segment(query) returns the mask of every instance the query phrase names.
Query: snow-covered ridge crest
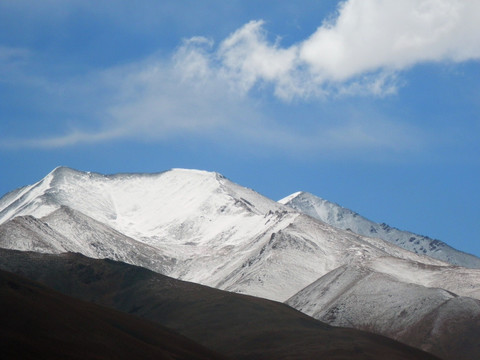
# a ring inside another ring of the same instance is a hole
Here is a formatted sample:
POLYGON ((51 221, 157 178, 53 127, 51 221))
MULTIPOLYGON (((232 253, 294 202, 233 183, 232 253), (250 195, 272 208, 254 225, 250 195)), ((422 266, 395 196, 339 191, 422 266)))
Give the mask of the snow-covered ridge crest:
POLYGON ((305 192, 300 191, 298 192, 296 192, 278 201, 279 203, 284 204, 284 205, 289 203, 292 200, 298 196, 305 192))
MULTIPOLYGON (((244 205, 249 206, 251 210, 261 213, 272 209, 272 200, 267 200, 268 205, 257 204, 253 207, 248 205, 250 199, 259 197, 254 191, 243 188, 232 183, 221 175, 217 173, 199 170, 177 169, 151 174, 124 174, 106 175, 90 172, 83 172, 65 167, 57 167, 43 179, 35 184, 24 188, 2 200, 0 211, 0 224, 18 215, 32 215, 40 218, 57 209, 61 204, 78 210, 101 221, 105 221, 117 227, 127 230, 128 224, 149 212, 155 212, 157 217, 170 218, 175 217, 177 211, 184 214, 190 210, 195 211, 198 206, 205 206, 206 199, 212 199, 212 195, 237 196, 245 200, 244 205), (167 199, 173 199, 172 204, 168 203, 167 199)), ((135 221, 137 231, 149 230, 147 225, 142 229, 139 222, 135 221)))
POLYGON ((413 252, 426 255, 452 264, 473 268, 480 268, 480 258, 470 254, 454 249, 441 241, 407 231, 399 230, 384 223, 380 224, 372 221, 351 210, 307 192, 297 192, 278 201, 279 202, 303 213, 337 228, 345 230, 349 230, 360 235, 379 238, 386 241, 413 252))

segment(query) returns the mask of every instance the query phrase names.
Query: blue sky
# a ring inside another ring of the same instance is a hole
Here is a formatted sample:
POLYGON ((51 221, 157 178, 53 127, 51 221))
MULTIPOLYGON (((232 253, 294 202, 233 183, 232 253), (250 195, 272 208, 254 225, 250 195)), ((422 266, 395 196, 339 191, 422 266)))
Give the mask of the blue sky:
POLYGON ((441 0, 255 1, 147 1, 20 0, 0 2, 0 194, 37 181, 58 165, 105 173, 128 172, 158 172, 175 167, 194 168, 216 171, 275 200, 302 189, 354 210, 375 221, 443 240, 455 247, 480 256, 480 156, 480 42, 480 1, 441 0))

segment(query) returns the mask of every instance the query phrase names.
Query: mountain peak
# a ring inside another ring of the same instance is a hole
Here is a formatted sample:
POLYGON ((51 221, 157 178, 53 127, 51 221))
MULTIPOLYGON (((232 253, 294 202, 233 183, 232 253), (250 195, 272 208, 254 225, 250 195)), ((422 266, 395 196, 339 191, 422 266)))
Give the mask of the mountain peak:
POLYGON ((72 168, 65 166, 61 165, 56 167, 49 173, 52 174, 60 174, 66 172, 79 172, 79 171, 72 168))
POLYGON ((78 170, 65 166, 58 166, 52 170, 46 177, 47 178, 54 178, 67 176, 78 175, 86 175, 91 173, 89 172, 85 172, 78 170))
POLYGON ((90 179, 95 178, 105 178, 106 176, 99 173, 92 172, 88 171, 87 172, 75 169, 65 166, 58 166, 51 171, 41 182, 48 183, 50 187, 54 187, 60 184, 69 183, 80 181, 84 182, 90 179))
POLYGON ((178 168, 173 168, 168 171, 169 172, 181 173, 188 174, 193 174, 210 176, 214 176, 218 174, 218 173, 205 170, 196 169, 178 168))
POLYGON ((298 191, 279 200, 278 201, 279 203, 284 204, 284 205, 288 203, 297 197, 304 194, 308 194, 302 191, 298 191))

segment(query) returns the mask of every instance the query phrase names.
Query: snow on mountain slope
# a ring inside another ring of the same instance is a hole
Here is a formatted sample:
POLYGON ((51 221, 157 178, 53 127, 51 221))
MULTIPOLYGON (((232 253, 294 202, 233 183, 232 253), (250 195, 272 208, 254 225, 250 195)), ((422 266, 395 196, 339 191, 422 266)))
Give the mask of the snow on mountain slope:
POLYGON ((141 266, 161 273, 168 272, 173 265, 174 260, 160 254, 155 248, 132 239, 105 225, 75 210, 63 206, 44 218, 38 219, 31 216, 19 216, 0 225, 0 246, 3 248, 54 254, 66 252, 78 252, 92 258, 107 258, 141 266))
MULTIPOLYGON (((401 281, 395 276, 380 272, 369 264, 364 265, 344 265, 323 276, 288 300, 287 304, 315 318, 333 325, 356 328, 373 332, 392 338, 433 353, 447 359, 458 359, 459 352, 465 351, 465 346, 469 345, 468 358, 477 358, 480 354, 480 347, 476 346, 477 340, 469 341, 470 337, 480 331, 480 300, 466 297, 460 297, 443 289, 427 287, 401 281)), ((391 259, 375 259, 374 262, 388 264, 391 259)), ((477 293, 480 288, 478 272, 476 285, 477 293)))
POLYGON ((429 352, 447 360, 471 360, 480 358, 480 344, 478 341, 478 335, 480 332, 480 301, 466 297, 457 297, 447 301, 429 314, 410 331, 403 333, 402 342, 410 344, 429 352))
MULTIPOLYGON (((150 246, 148 251, 159 259, 164 258, 167 264, 161 271, 173 277, 233 291, 283 301, 324 274, 344 264, 388 255, 430 264, 446 265, 439 261, 411 253, 378 239, 363 237, 353 233, 337 229, 299 213, 251 190, 233 183, 219 174, 202 171, 177 169, 157 174, 122 174, 108 176, 59 167, 38 183, 9 194, 0 201, 0 224, 22 214, 39 217, 54 230, 73 244, 83 244, 66 250, 81 252, 88 256, 115 258, 119 253, 132 264, 137 261, 127 253, 140 243, 150 246), (111 228, 138 242, 119 241, 111 228), (92 242, 99 248, 100 241, 106 245, 102 252, 92 248, 92 242)), ((146 266, 144 261, 138 260, 137 265, 146 266)))
MULTIPOLYGON (((325 274, 343 265, 368 267, 377 272, 382 273, 399 282, 417 284, 422 286, 442 288, 462 296, 467 296, 480 299, 480 269, 472 269, 455 266, 424 256, 420 256, 379 239, 365 237, 335 228, 307 216, 303 216, 298 218, 278 235, 283 235, 283 246, 277 246, 277 253, 281 249, 286 253, 281 263, 292 266, 296 263, 306 265, 310 261, 317 264, 310 266, 309 275, 321 273, 325 274), (300 251, 295 258, 291 253, 291 248, 300 248, 299 244, 308 244, 311 249, 300 251), (322 271, 312 271, 311 269, 317 269, 322 271), (309 229, 308 233, 303 229, 309 229)), ((271 256, 274 251, 266 251, 271 256)))
POLYGON ((157 238, 165 236, 179 238, 208 235, 216 232, 220 228, 228 228, 232 220, 240 213, 247 218, 275 211, 289 209, 260 196, 255 192, 232 183, 218 174, 203 171, 178 169, 156 174, 121 174, 108 176, 92 173, 86 173, 63 167, 58 167, 37 184, 25 188, 15 195, 1 201, 0 216, 0 223, 19 215, 30 215, 40 218, 57 209, 62 205, 68 206, 109 225, 130 236, 152 242, 157 238), (248 200, 255 200, 255 206, 248 200), (197 227, 203 223, 202 228, 197 227))
POLYGON ((43 179, 35 184, 23 187, 6 194, 0 200, 0 224, 1 224, 17 216, 26 215, 31 215, 39 218, 53 211, 58 208, 58 205, 51 205, 48 200, 48 195, 43 199, 38 199, 38 196, 40 196, 48 190, 55 170, 43 179))
MULTIPOLYGON (((274 296, 276 300, 284 300, 294 294, 295 289, 299 290, 335 268, 345 264, 360 264, 366 262, 373 262, 378 259, 387 257, 397 259, 402 264, 415 264, 420 263, 426 266, 435 265, 438 269, 449 265, 444 262, 415 254, 379 239, 365 237, 332 227, 305 215, 299 215, 289 225, 271 234, 268 240, 264 238, 262 247, 255 246, 248 256, 216 286, 222 289, 259 296, 266 296, 261 294, 279 294, 283 296, 274 296)), ((479 281, 477 277, 473 276, 468 280, 479 281)), ((470 289, 471 284, 467 281, 466 286, 470 289)))
POLYGON ((381 333, 391 337, 396 336, 437 307, 456 295, 441 289, 427 288, 419 285, 403 283, 385 274, 377 272, 367 267, 354 265, 345 265, 332 271, 313 283, 290 299, 286 303, 309 315, 335 325, 362 328, 381 333))
POLYGON ((457 250, 440 241, 406 231, 402 231, 391 227, 383 223, 379 224, 369 220, 350 210, 306 192, 297 192, 279 201, 279 202, 308 215, 341 229, 347 230, 348 229, 358 234, 366 236, 379 238, 416 253, 426 255, 456 265, 472 268, 480 268, 480 258, 457 250))

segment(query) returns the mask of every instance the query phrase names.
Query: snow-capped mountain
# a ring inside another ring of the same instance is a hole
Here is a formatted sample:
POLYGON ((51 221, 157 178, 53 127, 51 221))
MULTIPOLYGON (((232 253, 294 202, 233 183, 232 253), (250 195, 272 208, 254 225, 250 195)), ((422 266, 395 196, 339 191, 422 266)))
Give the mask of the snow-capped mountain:
POLYGON ((294 209, 324 222, 338 228, 345 230, 350 230, 360 235, 379 238, 394 244, 407 250, 432 257, 452 264, 472 268, 480 268, 480 258, 475 256, 455 249, 441 241, 394 228, 384 223, 379 224, 367 219, 355 212, 306 192, 297 192, 280 200, 279 203, 286 205, 294 209))
MULTIPOLYGON (((401 326, 415 332, 419 325, 445 324, 434 316, 449 319, 460 311, 462 326, 469 327, 468 319, 476 319, 476 299, 480 299, 480 270, 456 266, 425 255, 423 251, 411 252, 380 238, 371 230, 365 237, 354 226, 360 218, 359 228, 368 223, 359 216, 334 204, 327 207, 313 206, 295 209, 292 204, 302 194, 295 194, 279 203, 234 183, 217 173, 195 170, 176 169, 156 174, 129 174, 103 175, 59 167, 35 184, 10 192, 0 199, 0 247, 48 253, 77 252, 93 258, 109 258, 144 267, 172 277, 221 289, 286 302, 300 310, 334 324, 363 328, 362 311, 370 311, 370 330, 393 337, 406 336, 412 332, 400 333, 401 326), (308 214, 308 209, 323 212, 327 220, 332 217, 337 223, 333 226, 308 214), (398 314, 410 307, 417 308, 398 318, 398 314), (378 299, 370 300, 372 294, 378 294, 378 299)), ((438 341, 445 332, 440 332, 427 341, 438 341)))
MULTIPOLYGON (((54 246, 52 253, 62 249, 80 252, 88 256, 118 259, 145 267, 145 251, 151 253, 153 262, 163 258, 166 262, 165 266, 154 265, 166 275, 227 290, 283 301, 328 272, 345 264, 386 256, 436 265, 446 265, 439 261, 409 252, 381 240, 362 236, 334 228, 265 197, 251 190, 233 183, 219 174, 202 171, 178 169, 156 174, 121 174, 108 176, 59 167, 35 184, 15 191, 0 199, 0 222, 2 227, 12 226, 11 221, 20 221, 18 216, 32 216, 42 223, 36 227, 37 237, 46 236, 61 243, 54 246), (98 236, 104 239, 110 237, 110 241, 103 240, 108 251, 98 246, 98 236), (144 246, 135 260, 136 247, 140 249, 139 242, 144 246), (114 239, 119 233, 123 234, 122 241, 114 239), (52 230, 63 236, 51 236, 52 230)), ((24 240, 12 238, 13 231, 4 231, 1 241, 4 247, 27 250, 24 240)))

